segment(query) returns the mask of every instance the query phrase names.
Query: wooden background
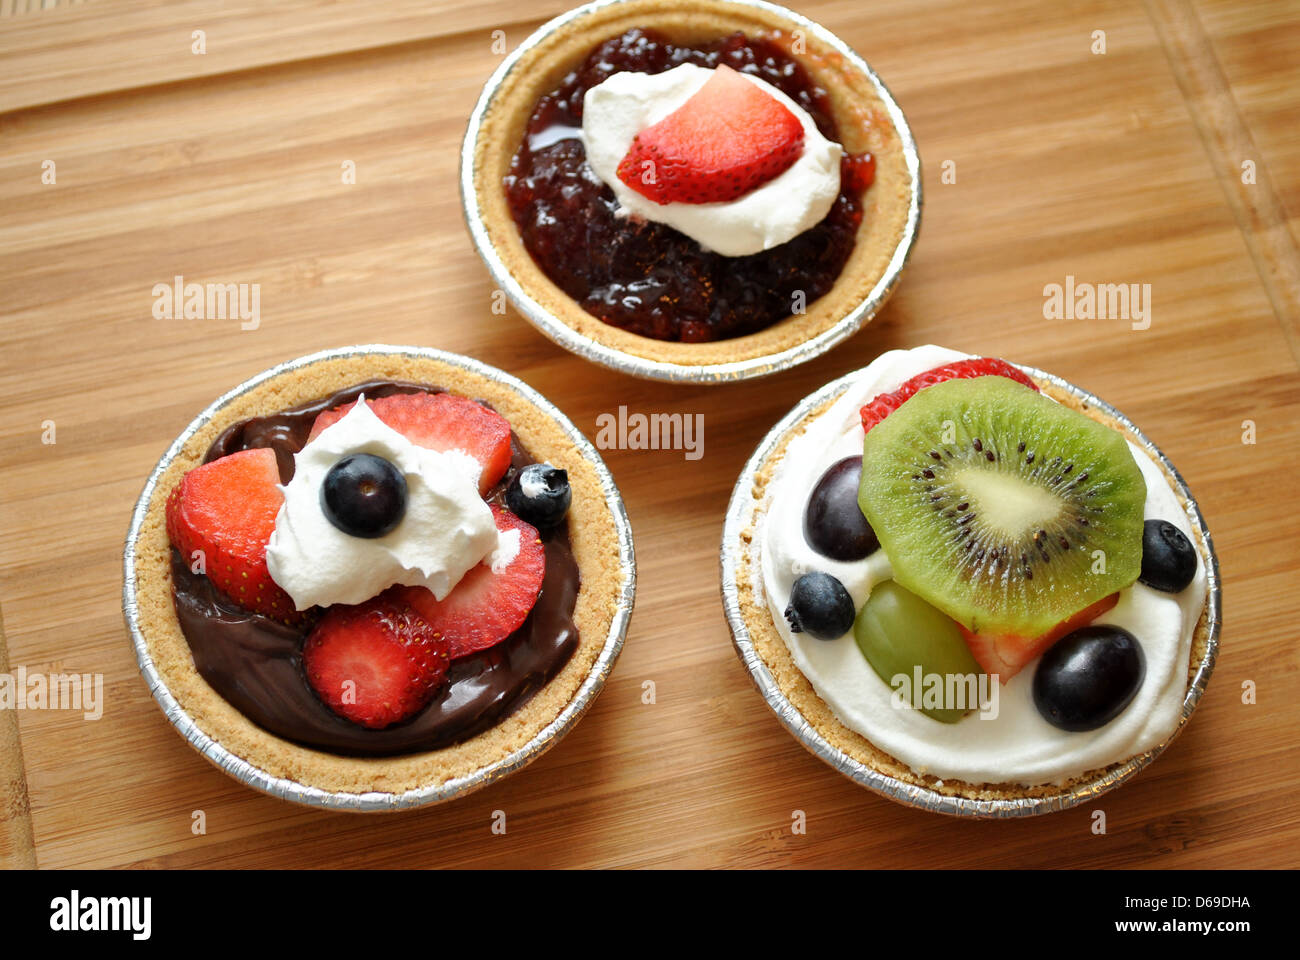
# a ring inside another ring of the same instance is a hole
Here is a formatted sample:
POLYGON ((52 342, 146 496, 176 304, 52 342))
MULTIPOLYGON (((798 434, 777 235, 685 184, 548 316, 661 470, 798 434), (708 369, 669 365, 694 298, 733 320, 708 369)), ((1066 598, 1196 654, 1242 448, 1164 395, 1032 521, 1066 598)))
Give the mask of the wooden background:
POLYGON ((924 227, 902 288, 872 325, 828 356, 769 380, 715 389, 634 381, 567 355, 514 315, 492 315, 490 285, 463 229, 456 189, 457 151, 468 112, 495 63, 493 29, 515 44, 569 1, 448 3, 206 2, 0 0, 0 601, 8 669, 103 673, 108 705, 96 723, 65 712, 0 713, 0 864, 20 866, 1056 866, 1300 866, 1297 649, 1300 512, 1287 498, 1298 493, 1300 264, 1294 239, 1300 206, 1300 4, 1256 0, 972 4, 950 0, 809 0, 795 4, 860 50, 888 82, 910 119, 926 165, 924 227), (704 413, 706 453, 608 451, 635 529, 641 587, 627 645, 608 688, 573 734, 527 771, 453 804, 388 819, 317 812, 258 795, 206 764, 168 725, 140 679, 119 610, 121 540, 144 477, 174 435, 216 395, 269 365, 316 349, 369 341, 431 345, 469 354, 516 373, 552 399, 592 436, 602 411, 704 413), (1010 823, 955 821, 897 806, 858 787, 804 752, 769 713, 732 650, 717 591, 717 545, 731 484, 757 440, 803 394, 888 349, 929 342, 1037 365, 1094 390, 1133 417, 1176 462, 1203 506, 1222 559, 1226 619, 1218 668, 1192 726, 1152 768, 1102 801, 1109 832, 1094 836, 1089 808, 1010 823), (153 320, 151 287, 180 273, 186 280, 261 283, 262 327, 246 333, 234 322, 153 320), (1153 322, 1043 320, 1043 287, 1069 275, 1084 281, 1151 284, 1153 322), (807 835, 791 834, 792 811, 807 813, 807 835), (508 813, 506 835, 489 832, 496 809, 508 813), (190 833, 194 810, 206 812, 206 836, 190 833), (193 30, 206 31, 206 54, 191 53, 193 30), (1245 680, 1257 684, 1258 704, 1241 704, 1245 680), (641 703, 643 681, 656 682, 657 703, 641 703), (56 422, 56 444, 40 443, 45 420, 56 422), (56 183, 42 184, 43 161, 56 161, 56 183), (343 185, 340 165, 351 160, 358 182, 343 185), (1244 420, 1255 422, 1257 443, 1242 444, 1244 420), (1106 53, 1092 54, 1095 30, 1105 30, 1106 53))

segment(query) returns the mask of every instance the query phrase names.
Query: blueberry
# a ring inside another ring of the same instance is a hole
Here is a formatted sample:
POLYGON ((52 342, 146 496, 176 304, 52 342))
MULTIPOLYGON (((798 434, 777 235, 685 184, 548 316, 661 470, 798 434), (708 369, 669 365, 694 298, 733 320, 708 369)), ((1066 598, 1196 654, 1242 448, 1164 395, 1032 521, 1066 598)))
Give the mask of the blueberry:
POLYGON ((1041 658, 1033 680, 1033 697, 1040 714, 1052 725, 1067 731, 1087 731, 1097 729, 1114 719, 1129 705, 1143 682, 1145 671, 1145 658, 1140 644, 1133 635, 1119 627, 1091 625, 1077 630, 1058 641, 1041 658))
POLYGON ((858 497, 862 466, 862 456, 851 456, 838 461, 826 470, 813 489, 805 510, 803 530, 806 541, 823 556, 840 561, 861 560, 880 547, 879 541, 859 506, 858 497))
POLYGON ((823 640, 836 639, 852 629, 855 618, 855 608, 852 598, 841 582, 831 574, 815 571, 800 576, 794 582, 785 615, 793 632, 804 632, 823 640))
POLYGON ((556 526, 563 520, 571 501, 571 491, 566 472, 544 463, 533 463, 519 470, 511 480, 504 495, 505 506, 514 514, 540 531, 548 530, 556 526))
POLYGON ((379 538, 392 531, 403 518, 407 503, 407 485, 404 475, 389 461, 376 455, 360 453, 344 456, 329 469, 321 489, 321 505, 326 518, 340 531, 359 538, 379 538))
POLYGON ((1172 593, 1180 592, 1190 584, 1197 570, 1197 552, 1186 536, 1173 524, 1164 520, 1145 520, 1143 532, 1143 549, 1139 581, 1159 590, 1172 593))

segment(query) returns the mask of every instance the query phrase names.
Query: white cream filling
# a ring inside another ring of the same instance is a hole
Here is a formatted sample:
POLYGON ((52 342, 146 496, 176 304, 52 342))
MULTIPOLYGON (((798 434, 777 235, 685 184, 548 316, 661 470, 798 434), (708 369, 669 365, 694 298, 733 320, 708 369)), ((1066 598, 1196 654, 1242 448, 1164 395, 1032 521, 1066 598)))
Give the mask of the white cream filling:
MULTIPOLYGON (((1066 732, 1046 723, 1032 701, 1032 682, 1037 660, 1029 664, 1001 688, 996 718, 973 712, 954 725, 938 722, 914 709, 894 707, 891 687, 875 673, 857 647, 852 632, 829 642, 790 631, 783 615, 794 579, 811 569, 823 570, 841 579, 860 610, 875 584, 893 575, 883 549, 862 561, 843 563, 821 556, 806 543, 801 527, 808 496, 825 469, 844 457, 862 454, 861 406, 881 393, 895 390, 912 376, 967 355, 932 345, 883 353, 805 433, 791 441, 771 485, 756 540, 762 556, 755 574, 755 589, 765 594, 771 614, 798 667, 841 722, 919 773, 978 783, 1010 782, 1025 785, 1056 783, 1154 748, 1174 732, 1180 716, 1193 634, 1206 597, 1206 577, 1202 561, 1190 586, 1174 596, 1137 583, 1121 592, 1119 604, 1096 622, 1124 627, 1140 641, 1146 660, 1146 676, 1134 700, 1118 717, 1094 732, 1066 732)), ((1159 466, 1140 448, 1129 444, 1148 487, 1143 516, 1171 521, 1195 544, 1190 522, 1159 466)))

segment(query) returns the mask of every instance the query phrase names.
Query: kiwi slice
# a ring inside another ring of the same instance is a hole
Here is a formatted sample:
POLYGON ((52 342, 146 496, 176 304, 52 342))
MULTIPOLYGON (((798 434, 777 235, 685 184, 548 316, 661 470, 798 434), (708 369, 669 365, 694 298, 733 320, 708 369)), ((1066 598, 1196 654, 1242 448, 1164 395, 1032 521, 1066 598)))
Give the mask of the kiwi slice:
POLYGON ((1146 484, 1123 435, 1006 377, 947 380, 919 392, 866 434, 859 504, 890 560, 897 581, 973 631, 1035 638, 1076 612, 1134 582, 1140 570, 1146 484))

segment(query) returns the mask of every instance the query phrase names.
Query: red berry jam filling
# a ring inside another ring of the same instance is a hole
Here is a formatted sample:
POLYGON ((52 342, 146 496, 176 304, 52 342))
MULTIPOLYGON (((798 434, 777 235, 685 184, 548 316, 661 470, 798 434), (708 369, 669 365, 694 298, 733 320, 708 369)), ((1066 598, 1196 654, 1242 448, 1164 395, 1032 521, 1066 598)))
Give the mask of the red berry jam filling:
POLYGON ((635 29, 601 44, 552 92, 539 100, 505 182, 508 201, 525 245, 541 270, 588 312, 607 323, 654 339, 688 342, 720 340, 757 332, 789 316, 797 302, 810 303, 830 291, 851 253, 863 214, 862 194, 875 177, 871 155, 844 156, 840 193, 823 221, 784 244, 753 255, 731 258, 712 252, 670 226, 618 215, 615 193, 590 170, 580 133, 585 92, 617 72, 659 73, 687 63, 709 68, 725 65, 760 78, 781 90, 809 113, 824 137, 840 140, 827 93, 776 40, 738 34, 698 47, 679 47, 655 32, 635 29))

